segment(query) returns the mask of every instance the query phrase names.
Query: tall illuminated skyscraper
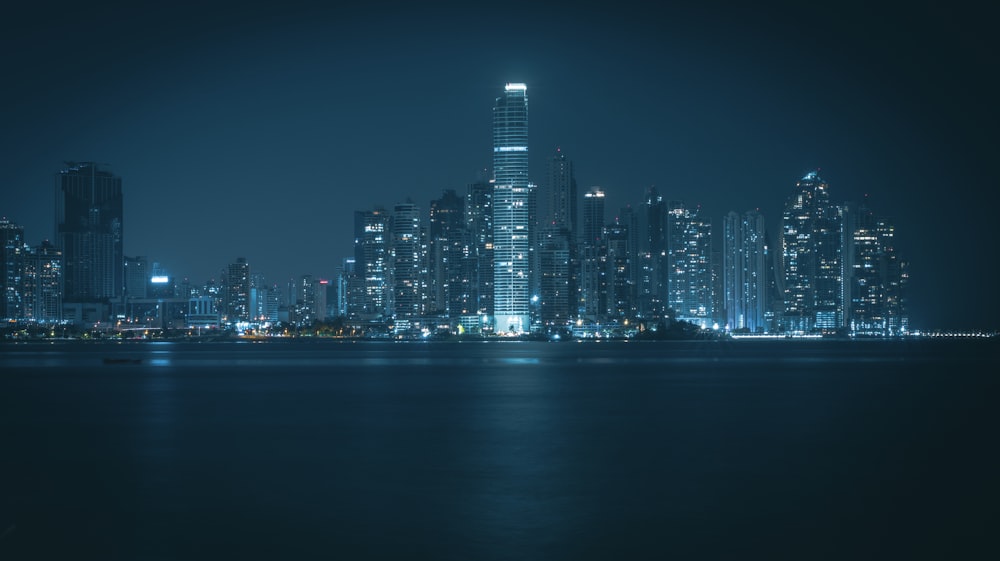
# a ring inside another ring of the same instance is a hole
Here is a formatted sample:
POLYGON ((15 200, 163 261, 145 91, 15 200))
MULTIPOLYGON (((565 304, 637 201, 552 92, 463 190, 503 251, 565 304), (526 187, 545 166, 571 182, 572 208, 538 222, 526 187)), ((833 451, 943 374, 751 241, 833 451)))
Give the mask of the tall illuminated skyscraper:
POLYGON ((423 238, 421 230, 419 207, 410 201, 394 205, 391 220, 392 281, 393 293, 393 315, 397 321, 397 329, 402 329, 403 322, 399 320, 410 320, 422 316, 424 309, 422 297, 425 293, 424 280, 426 270, 423 257, 423 238))
POLYGON ((493 189, 494 325, 497 332, 525 333, 530 329, 531 249, 532 188, 528 180, 528 103, 525 83, 507 83, 503 95, 497 98, 493 111, 493 189))
POLYGON ((797 182, 795 191, 788 201, 783 214, 782 235, 782 258, 784 278, 784 300, 785 304, 783 328, 793 331, 833 330, 844 326, 844 310, 843 207, 830 203, 827 183, 814 170, 797 182))
POLYGON ((392 301, 392 290, 390 244, 390 223, 389 214, 384 208, 376 208, 370 211, 355 211, 355 273, 360 279, 360 299, 349 302, 353 305, 347 310, 347 316, 368 321, 376 321, 390 316, 393 308, 392 301))
POLYGON ((698 216, 698 209, 686 208, 681 202, 672 201, 667 204, 666 228, 667 234, 666 238, 668 298, 668 304, 675 314, 675 319, 688 321, 703 328, 711 326, 713 315, 713 286, 711 262, 711 222, 698 216))
POLYGON ((0 258, 0 289, 3 293, 0 297, 0 319, 15 319, 22 316, 22 277, 24 266, 25 248, 23 228, 4 217, 0 219, 0 250, 2 254, 0 258))

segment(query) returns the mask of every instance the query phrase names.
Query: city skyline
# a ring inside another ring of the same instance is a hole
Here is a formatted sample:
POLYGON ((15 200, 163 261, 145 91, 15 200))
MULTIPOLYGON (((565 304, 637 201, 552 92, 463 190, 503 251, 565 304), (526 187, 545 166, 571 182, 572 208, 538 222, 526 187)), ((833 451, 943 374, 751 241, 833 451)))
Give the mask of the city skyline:
MULTIPOLYGON (((648 186, 701 212, 719 231, 724 214, 759 209, 773 227, 799 176, 820 167, 835 202, 868 200, 875 212, 892 216, 900 253, 913 262, 911 308, 917 328, 995 327, 997 296, 990 290, 993 265, 972 246, 931 235, 927 225, 962 215, 968 238, 991 240, 985 205, 975 204, 976 170, 986 169, 989 140, 970 134, 973 107, 959 107, 953 90, 925 85, 912 69, 919 51, 907 59, 858 34, 872 18, 851 26, 844 15, 808 23, 819 36, 842 38, 835 54, 816 46, 793 49, 808 34, 786 10, 778 24, 751 17, 746 28, 736 25, 737 9, 717 22, 750 42, 739 54, 731 37, 717 44, 679 28, 684 21, 708 30, 708 15, 687 11, 662 27, 617 13, 603 22, 585 5, 565 23, 555 25, 554 8, 527 22, 507 49, 481 47, 460 55, 463 39, 477 37, 467 18, 432 10, 420 35, 409 31, 379 47, 366 33, 385 39, 408 25, 361 9, 338 18, 299 7, 279 14, 253 9, 230 22, 222 11, 207 13, 203 22, 184 24, 177 13, 160 14, 166 26, 150 30, 166 47, 139 44, 134 58, 103 42, 82 45, 84 60, 111 60, 130 64, 78 64, 95 82, 70 98, 53 86, 72 68, 58 65, 61 43, 40 45, 33 57, 11 61, 12 87, 5 94, 4 168, 14 170, 0 200, 0 213, 23 227, 32 246, 52 237, 52 181, 65 160, 108 162, 124 183, 125 255, 142 255, 196 284, 218 276, 227 265, 242 255, 272 283, 306 275, 333 279, 343 258, 353 254, 350 213, 380 204, 387 208, 412 198, 426 217, 430 201, 449 189, 461 191, 489 166, 489 105, 499 84, 524 81, 532 90, 531 181, 543 186, 547 162, 559 147, 573 162, 580 193, 598 185, 607 195, 609 219, 625 204, 639 205, 648 186), (938 270, 941 254, 967 265, 964 287, 977 301, 958 305, 933 298, 948 288, 946 274, 938 270), (891 66, 852 65, 859 52, 891 66), (370 72, 368 62, 395 71, 392 77, 370 72), (587 40, 558 41, 585 31, 600 31, 587 40), (471 69, 458 75, 441 68, 450 63, 471 69), (225 43, 248 29, 254 39, 225 43), (558 65, 541 62, 557 53, 565 54, 558 65), (187 39, 172 38, 175 30, 188 31, 187 39), (402 55, 406 37, 415 52, 402 55), (412 64, 434 55, 434 64, 412 64), (332 78, 318 70, 335 66, 332 78), (275 79, 287 87, 263 87, 275 79), (234 59, 236 46, 250 49, 234 59)), ((47 28, 73 30, 68 20, 31 13, 26 25, 6 40, 37 38, 47 28)), ((974 57, 949 70, 953 78, 964 78, 976 56, 974 35, 945 53, 974 57)), ((927 63, 938 77, 952 59, 943 56, 927 63)), ((928 27, 930 15, 910 13, 902 21, 928 27)), ((123 15, 99 14, 86 22, 128 22, 123 15)), ((976 114, 987 125, 994 113, 976 114)), ((986 97, 989 88, 966 94, 986 97)))

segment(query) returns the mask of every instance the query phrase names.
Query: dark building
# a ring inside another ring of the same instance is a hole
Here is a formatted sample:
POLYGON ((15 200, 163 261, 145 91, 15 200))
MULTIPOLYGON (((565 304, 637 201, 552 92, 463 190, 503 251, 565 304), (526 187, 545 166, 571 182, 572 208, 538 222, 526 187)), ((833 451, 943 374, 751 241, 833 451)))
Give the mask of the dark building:
POLYGON ((123 218, 122 180, 108 171, 100 169, 96 163, 90 162, 79 163, 67 162, 68 167, 56 174, 56 245, 63 252, 64 266, 64 303, 102 304, 101 319, 107 320, 112 304, 117 304, 124 291, 123 218))
POLYGON ((465 247, 463 231, 465 223, 465 199, 457 194, 454 189, 445 190, 441 198, 432 200, 430 204, 428 236, 428 311, 454 318, 468 312, 465 302, 468 288, 462 274, 462 267, 465 247))

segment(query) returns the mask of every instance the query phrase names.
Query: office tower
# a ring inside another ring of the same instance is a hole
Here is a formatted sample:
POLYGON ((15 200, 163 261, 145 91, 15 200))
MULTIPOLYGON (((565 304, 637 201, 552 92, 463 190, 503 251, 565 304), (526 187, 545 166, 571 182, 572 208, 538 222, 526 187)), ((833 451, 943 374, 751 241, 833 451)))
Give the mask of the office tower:
POLYGON ((494 293, 493 288, 494 276, 493 219, 493 186, 491 182, 478 181, 468 185, 466 197, 466 217, 465 221, 466 241, 465 257, 463 261, 463 277, 469 280, 467 302, 463 304, 460 320, 465 329, 475 331, 492 330, 494 313, 494 293))
POLYGON ((742 214, 730 211, 723 219, 722 294, 722 304, 725 314, 723 319, 725 327, 735 331, 762 332, 768 330, 765 322, 767 277, 766 248, 764 217, 758 211, 748 211, 742 214))
POLYGON ((648 322, 655 323, 664 318, 667 285, 665 239, 666 204, 655 188, 651 186, 646 190, 645 197, 637 214, 637 237, 636 266, 637 316, 648 322))
POLYGON ((3 296, 0 302, 0 319, 19 319, 22 315, 22 279, 26 249, 24 239, 24 228, 4 218, 0 218, 0 249, 3 253, 0 263, 0 281, 3 291, 3 296))
POLYGON ((844 311, 843 208, 830 203, 828 186, 814 170, 797 182, 795 191, 786 204, 783 214, 782 237, 782 266, 784 277, 784 328, 791 331, 832 330, 843 327, 844 311))
POLYGON ((713 322, 713 281, 711 263, 711 223, 699 217, 696 209, 688 209, 681 202, 673 201, 667 204, 666 227, 667 235, 666 239, 668 300, 667 305, 673 310, 675 319, 689 322, 704 328, 710 327, 713 322))
POLYGON ((533 199, 528 178, 528 103, 525 84, 507 83, 503 96, 497 97, 493 112, 493 170, 494 174, 493 195, 494 310, 494 326, 497 331, 517 334, 530 330, 530 302, 532 283, 531 227, 533 199))
POLYGON ((22 318, 41 323, 54 323, 62 320, 62 253, 46 240, 36 247, 31 248, 26 254, 22 282, 23 289, 22 298, 22 318))
POLYGON ((247 322, 251 320, 250 294, 251 288, 251 275, 250 266, 245 258, 241 257, 227 266, 224 279, 225 283, 224 292, 224 323, 233 324, 239 322, 247 322))
POLYGON ((99 164, 91 162, 71 163, 56 175, 56 245, 64 254, 64 302, 110 303, 121 297, 124 287, 123 220, 122 178, 99 168, 99 164))
POLYGON ((469 292, 462 274, 463 259, 466 245, 464 228, 465 222, 465 199, 453 190, 449 189, 444 191, 441 198, 432 200, 430 204, 428 236, 428 257, 427 261, 428 277, 427 306, 429 312, 456 318, 465 312, 466 307, 464 295, 469 292))
POLYGON ((857 210, 851 236, 852 255, 850 277, 850 332, 860 335, 895 336, 906 332, 908 325, 905 307, 905 288, 908 277, 906 263, 898 258, 894 246, 895 228, 889 221, 874 214, 867 204, 863 204, 857 210))
POLYGON ((295 323, 301 326, 306 326, 310 325, 317 319, 316 284, 312 275, 307 274, 300 277, 300 282, 297 288, 296 303, 295 323))
POLYGON ((606 253, 605 263, 606 269, 605 277, 606 281, 605 286, 606 318, 618 322, 631 319, 635 316, 634 304, 635 296, 634 292, 632 259, 631 255, 634 244, 634 220, 630 212, 618 216, 615 222, 605 226, 602 236, 606 253))
POLYGON ((423 315, 423 290, 425 269, 423 255, 423 243, 419 207, 411 201, 394 205, 392 219, 392 235, 391 239, 394 315, 398 326, 402 324, 399 320, 412 320, 423 315))
POLYGON ((552 327, 565 326, 576 313, 576 299, 571 281, 571 267, 572 241, 566 228, 552 226, 541 230, 539 244, 539 267, 540 283, 538 307, 540 320, 543 326, 552 327))
POLYGON ((582 239, 580 245, 579 264, 580 264, 577 302, 577 314, 593 322, 602 322, 607 310, 605 283, 606 275, 606 249, 603 240, 605 213, 605 193, 598 187, 593 187, 584 196, 582 212, 582 239))
POLYGON ((351 314, 357 314, 357 311, 363 308, 363 301, 364 291, 363 278, 357 272, 355 258, 343 258, 338 277, 338 292, 337 315, 345 317, 355 318, 351 314))
POLYGON ((556 149, 556 154, 549 160, 548 193, 548 207, 549 217, 545 225, 565 229, 570 232, 575 241, 577 229, 577 185, 573 169, 573 164, 560 149, 556 149))
POLYGON ((583 206, 583 228, 582 232, 583 236, 582 243, 583 247, 599 245, 605 222, 605 193, 601 188, 594 186, 584 195, 583 206))
POLYGON ((370 211, 355 211, 355 270, 361 282, 360 293, 360 300, 357 304, 357 309, 348 309, 348 316, 368 322, 382 321, 389 318, 393 311, 389 235, 390 218, 388 212, 380 207, 370 211))

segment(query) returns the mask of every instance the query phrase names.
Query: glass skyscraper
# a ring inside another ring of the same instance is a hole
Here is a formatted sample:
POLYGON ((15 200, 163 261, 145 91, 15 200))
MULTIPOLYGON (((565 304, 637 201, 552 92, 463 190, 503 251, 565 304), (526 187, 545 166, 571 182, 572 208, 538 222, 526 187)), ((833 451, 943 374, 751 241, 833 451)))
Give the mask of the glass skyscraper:
POLYGON ((723 218, 723 299, 722 304, 725 311, 725 323, 728 329, 755 332, 765 331, 766 327, 764 319, 766 308, 766 250, 764 216, 756 211, 748 211, 742 214, 730 212, 723 218))
POLYGON ((809 173, 796 183, 797 190, 785 205, 782 228, 782 249, 784 280, 784 328, 791 331, 832 330, 843 326, 844 316, 843 255, 843 208, 830 202, 827 183, 815 171, 809 173))
POLYGON ((494 324, 496 332, 523 333, 530 329, 531 255, 531 186, 528 180, 528 103, 525 83, 507 83, 503 95, 497 98, 493 111, 493 190, 494 324))

